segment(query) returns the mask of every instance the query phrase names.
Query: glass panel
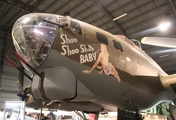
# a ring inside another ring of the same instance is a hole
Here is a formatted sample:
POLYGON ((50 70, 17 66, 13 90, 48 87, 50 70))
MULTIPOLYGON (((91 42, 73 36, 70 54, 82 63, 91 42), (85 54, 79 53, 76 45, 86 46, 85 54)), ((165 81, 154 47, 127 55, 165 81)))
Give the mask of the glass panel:
POLYGON ((97 32, 96 35, 99 42, 100 40, 100 42, 105 44, 108 45, 108 40, 106 36, 97 32))
POLYGON ((114 47, 118 50, 121 50, 119 51, 123 52, 123 49, 121 43, 120 43, 117 41, 113 40, 114 47))
POLYGON ((130 39, 134 44, 140 48, 141 48, 141 44, 138 40, 132 39, 130 39))
MULTIPOLYGON (((33 66, 38 66, 39 65, 45 60, 49 53, 51 47, 54 41, 56 34, 56 25, 46 22, 43 21, 43 19, 48 20, 46 21, 56 22, 56 20, 54 16, 49 14, 29 14, 25 16, 24 16, 17 21, 14 26, 12 32, 13 38, 18 44, 15 45, 16 50, 20 48, 22 52, 26 57, 27 59, 31 60, 31 58, 35 60, 35 65, 33 66), (37 62, 37 65, 36 64, 37 62)), ((22 54, 21 56, 23 56, 22 54)))
POLYGON ((20 29, 15 29, 14 33, 15 39, 19 45, 22 51, 24 52, 25 51, 25 47, 24 42, 22 38, 22 33, 20 29))
POLYGON ((77 32, 75 33, 82 35, 82 30, 80 25, 78 21, 76 21, 70 20, 71 24, 71 25, 73 32, 77 32))

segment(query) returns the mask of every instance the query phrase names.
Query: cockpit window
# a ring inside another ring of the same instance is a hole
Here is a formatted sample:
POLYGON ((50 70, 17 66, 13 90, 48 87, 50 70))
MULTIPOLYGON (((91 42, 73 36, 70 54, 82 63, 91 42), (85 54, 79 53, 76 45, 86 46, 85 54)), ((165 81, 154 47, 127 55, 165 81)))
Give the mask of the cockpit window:
POLYGON ((104 44, 108 45, 108 40, 106 36, 102 34, 97 32, 96 35, 96 36, 98 40, 99 41, 104 44))
POLYGON ((67 23, 67 19, 65 18, 60 18, 60 23, 62 24, 67 23))
POLYGON ((29 14, 19 19, 15 24, 13 28, 12 33, 13 38, 18 44, 15 45, 16 50, 19 50, 18 46, 19 47, 23 54, 23 55, 20 56, 26 56, 28 60, 32 58, 35 59, 35 65, 33 66, 37 66, 40 64, 45 60, 48 55, 54 40, 56 35, 56 25, 43 21, 44 20, 50 21, 52 22, 56 22, 56 20, 54 16, 49 14, 29 14))
POLYGON ((78 33, 76 34, 82 35, 82 30, 79 22, 74 20, 70 20, 70 22, 73 32, 78 33))
POLYGON ((121 43, 115 40, 113 40, 113 44, 116 49, 121 51, 122 53, 123 51, 123 49, 121 43))
POLYGON ((141 48, 141 44, 138 40, 132 39, 130 39, 134 44, 140 48, 141 48))

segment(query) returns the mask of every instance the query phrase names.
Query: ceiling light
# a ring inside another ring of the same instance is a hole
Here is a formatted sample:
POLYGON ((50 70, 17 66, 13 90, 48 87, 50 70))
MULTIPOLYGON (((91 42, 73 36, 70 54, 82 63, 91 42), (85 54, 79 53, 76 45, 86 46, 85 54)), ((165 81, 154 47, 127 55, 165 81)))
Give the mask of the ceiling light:
POLYGON ((162 23, 159 25, 159 29, 162 31, 166 31, 171 25, 171 23, 169 22, 165 22, 167 23, 162 23))
POLYGON ((170 54, 166 54, 158 57, 161 58, 168 57, 169 55, 170 54))
POLYGON ((113 21, 117 20, 127 15, 127 13, 125 13, 113 19, 113 21))

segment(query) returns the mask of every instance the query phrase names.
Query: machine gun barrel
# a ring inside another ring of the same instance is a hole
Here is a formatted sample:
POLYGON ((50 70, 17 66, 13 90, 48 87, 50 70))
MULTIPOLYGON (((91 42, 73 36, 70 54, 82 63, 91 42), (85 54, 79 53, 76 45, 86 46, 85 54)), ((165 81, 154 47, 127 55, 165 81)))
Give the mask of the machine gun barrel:
POLYGON ((20 55, 15 52, 14 51, 15 56, 19 59, 21 60, 19 61, 21 61, 26 65, 35 73, 41 78, 42 78, 42 75, 37 71, 30 65, 28 64, 26 60, 23 59, 20 55))

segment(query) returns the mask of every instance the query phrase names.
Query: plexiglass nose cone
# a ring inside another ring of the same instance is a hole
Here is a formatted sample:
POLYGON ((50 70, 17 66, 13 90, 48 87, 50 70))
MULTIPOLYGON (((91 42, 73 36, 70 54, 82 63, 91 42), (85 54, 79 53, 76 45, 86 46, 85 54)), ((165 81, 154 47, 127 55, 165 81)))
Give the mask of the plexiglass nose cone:
POLYGON ((15 46, 15 48, 18 54, 24 58, 28 63, 34 67, 40 66, 44 61, 47 57, 50 51, 52 45, 54 41, 56 34, 56 29, 57 29, 56 25, 49 23, 45 22, 44 20, 55 22, 56 22, 56 19, 54 15, 48 14, 33 13, 31 14, 30 14, 23 16, 16 21, 13 27, 12 32, 13 41, 15 46))

